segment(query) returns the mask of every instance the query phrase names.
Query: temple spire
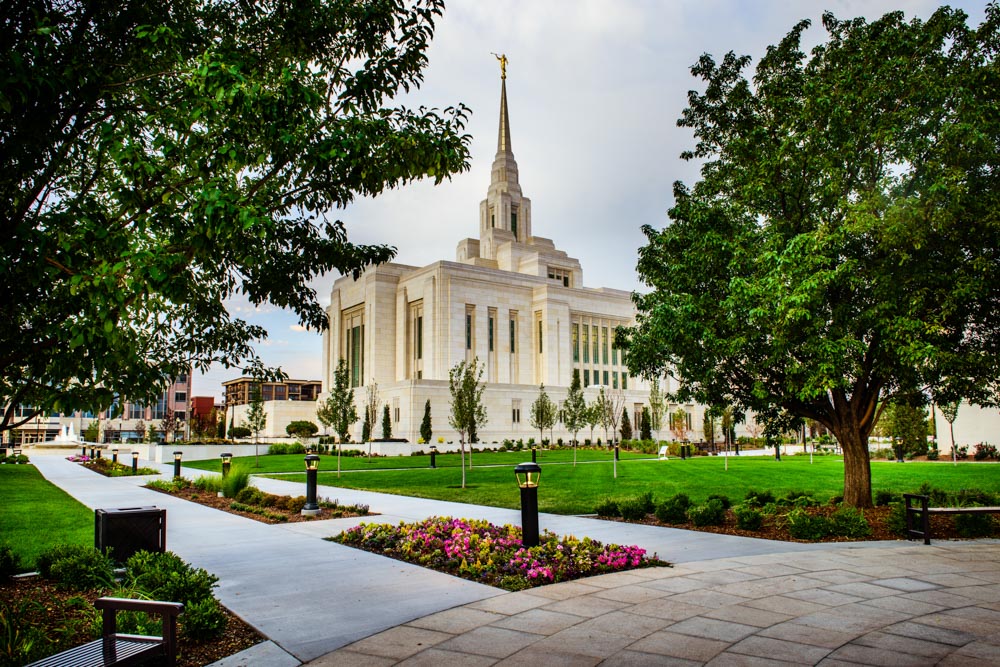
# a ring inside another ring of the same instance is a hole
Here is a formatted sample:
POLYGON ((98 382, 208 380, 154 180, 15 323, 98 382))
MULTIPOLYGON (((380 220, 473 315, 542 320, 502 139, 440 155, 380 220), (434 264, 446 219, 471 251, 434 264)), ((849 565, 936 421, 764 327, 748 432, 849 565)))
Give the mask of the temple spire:
POLYGON ((511 143, 507 104, 506 87, 505 76, 502 80, 501 97, 498 138, 497 157, 508 154, 513 158, 511 143))

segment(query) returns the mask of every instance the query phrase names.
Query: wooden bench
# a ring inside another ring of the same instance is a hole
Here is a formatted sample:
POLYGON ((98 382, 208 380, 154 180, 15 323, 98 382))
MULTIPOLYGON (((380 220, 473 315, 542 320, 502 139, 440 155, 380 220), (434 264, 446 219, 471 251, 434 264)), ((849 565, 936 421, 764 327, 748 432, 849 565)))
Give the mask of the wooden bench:
POLYGON ((176 664, 177 646, 176 619, 183 609, 181 603, 101 597, 94 602, 95 608, 102 610, 103 622, 101 638, 32 663, 27 667, 101 667, 139 665, 153 658, 162 658, 162 664, 172 667, 176 664), (117 633, 117 611, 140 611, 162 616, 162 637, 122 634, 117 633))
POLYGON ((930 515, 935 514, 993 514, 1000 513, 1000 507, 928 507, 929 497, 925 495, 911 494, 903 494, 905 505, 907 540, 923 538, 925 545, 930 545, 930 515), (920 528, 915 528, 916 514, 920 514, 920 528), (920 507, 912 506, 915 499, 920 501, 920 507))

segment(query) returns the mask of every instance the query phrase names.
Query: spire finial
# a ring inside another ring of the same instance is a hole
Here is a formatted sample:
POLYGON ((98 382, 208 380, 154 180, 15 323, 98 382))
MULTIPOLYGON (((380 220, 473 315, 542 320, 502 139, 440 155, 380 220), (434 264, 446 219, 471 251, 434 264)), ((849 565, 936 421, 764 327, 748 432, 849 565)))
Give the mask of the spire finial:
POLYGON ((491 54, 494 55, 500 63, 501 69, 501 76, 502 80, 506 80, 506 67, 508 60, 505 54, 498 54, 494 52, 491 54))

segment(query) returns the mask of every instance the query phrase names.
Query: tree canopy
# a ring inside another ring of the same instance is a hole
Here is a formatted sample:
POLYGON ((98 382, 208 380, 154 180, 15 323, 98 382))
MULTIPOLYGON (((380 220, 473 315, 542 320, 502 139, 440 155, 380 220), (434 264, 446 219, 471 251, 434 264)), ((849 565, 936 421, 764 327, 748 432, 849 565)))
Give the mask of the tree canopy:
POLYGON ((349 441, 351 427, 358 419, 358 415, 353 390, 349 384, 349 376, 346 360, 341 358, 338 362, 334 377, 334 383, 326 399, 320 401, 317 407, 317 417, 325 426, 334 428, 340 444, 349 441))
POLYGON ((997 152, 1000 146, 1000 7, 990 3, 982 26, 970 28, 963 13, 944 6, 924 22, 893 12, 873 22, 822 17, 829 38, 805 56, 799 41, 810 22, 800 22, 759 61, 751 81, 744 74, 751 60, 729 52, 720 63, 705 54, 691 69, 704 83, 704 92, 692 91, 678 125, 692 129, 697 143, 683 158, 702 160, 701 179, 691 188, 677 182, 668 226, 661 230, 645 227, 648 244, 640 250, 638 272, 651 291, 634 296, 639 312, 636 327, 621 336, 631 371, 651 377, 666 371, 681 382, 677 394, 710 405, 733 405, 737 413, 753 410, 772 435, 801 417, 815 420, 833 432, 845 451, 845 502, 862 507, 872 503, 867 439, 887 398, 915 391, 980 403, 994 403, 1000 370, 1000 177, 997 152))
POLYGON ((290 309, 308 329, 323 330, 327 319, 309 280, 329 271, 351 274, 394 256, 390 246, 350 244, 343 223, 328 216, 358 196, 370 196, 426 176, 438 182, 468 168, 468 136, 463 133, 466 107, 410 110, 393 98, 420 85, 435 21, 443 12, 443 0, 388 2, 235 3, 216 0, 99 3, 78 1, 13 0, 5 3, 0 64, 0 204, 4 226, 0 270, 4 298, 0 307, 0 397, 5 407, 0 430, 14 427, 19 404, 42 412, 107 409, 116 394, 138 401, 155 399, 172 377, 218 362, 263 377, 253 347, 267 332, 232 315, 226 303, 235 298, 290 309))
POLYGON ((530 425, 534 428, 540 430, 539 447, 544 443, 544 430, 552 428, 556 422, 558 408, 556 404, 552 402, 545 390, 544 384, 540 384, 539 396, 532 404, 530 411, 530 425))
POLYGON ((467 438, 472 431, 487 424, 488 416, 482 399, 486 384, 482 382, 483 368, 476 356, 471 362, 461 361, 449 370, 449 390, 451 398, 451 410, 448 424, 459 433, 462 471, 462 488, 466 487, 465 456, 465 447, 467 438))

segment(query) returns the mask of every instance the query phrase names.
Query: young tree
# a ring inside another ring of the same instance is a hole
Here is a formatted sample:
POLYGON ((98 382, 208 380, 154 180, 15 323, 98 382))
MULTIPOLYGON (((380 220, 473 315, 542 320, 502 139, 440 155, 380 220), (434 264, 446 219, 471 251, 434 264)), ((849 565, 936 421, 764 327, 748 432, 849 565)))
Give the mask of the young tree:
POLYGON ((424 413, 420 428, 420 436, 424 443, 431 443, 433 433, 432 431, 431 410, 430 400, 428 399, 425 403, 424 413))
POLYGON ((594 403, 594 408, 597 414, 600 424, 605 432, 605 438, 606 444, 610 446, 609 430, 612 425, 612 408, 605 391, 604 387, 601 387, 594 403))
POLYGON ((97 442, 100 435, 100 427, 97 419, 93 420, 83 429, 82 436, 84 442, 97 442))
POLYGON ((949 424, 953 464, 957 466, 957 456, 955 447, 954 430, 953 425, 957 417, 960 401, 955 400, 945 403, 939 403, 938 407, 945 419, 949 424))
POLYGON ((217 420, 215 434, 215 439, 221 440, 225 438, 226 431, 225 412, 220 412, 222 413, 217 413, 217 420))
POLYGON ((743 73, 750 60, 730 53, 719 63, 704 54, 691 70, 706 83, 705 93, 692 91, 679 123, 693 130, 697 144, 682 157, 702 161, 701 180, 691 189, 676 183, 670 224, 661 230, 644 228, 649 244, 640 251, 638 274, 653 290, 636 294, 637 326, 618 335, 632 373, 651 376, 670 368, 680 380, 678 395, 716 406, 730 400, 740 412, 750 411, 781 432, 796 418, 812 418, 827 427, 844 449, 844 503, 857 507, 872 506, 868 441, 880 405, 913 387, 947 400, 961 395, 972 402, 990 402, 1000 373, 1000 319, 993 315, 1000 300, 1000 233, 997 140, 1000 96, 996 95, 1000 5, 991 2, 979 30, 968 27, 964 13, 943 6, 925 23, 893 12, 873 22, 822 17, 830 38, 804 55, 799 41, 809 22, 802 21, 758 62, 752 83, 743 73))
POLYGON ((389 405, 387 403, 383 408, 382 420, 381 424, 382 428, 382 438, 387 440, 392 437, 392 428, 389 405))
POLYGON ((556 414, 556 406, 549 398, 546 392, 543 384, 541 384, 539 397, 533 402, 530 412, 530 425, 534 428, 540 430, 539 446, 543 445, 544 435, 544 430, 552 427, 555 422, 556 414))
POLYGON ((627 410, 622 410, 620 433, 623 441, 632 439, 633 432, 631 422, 627 410))
POLYGON ((165 442, 172 442, 173 438, 173 435, 178 428, 180 423, 176 418, 174 410, 168 407, 165 412, 164 416, 160 422, 160 430, 164 435, 165 442))
POLYGON ((574 368, 570 387, 563 405, 563 422, 566 428, 573 435, 574 459, 574 467, 576 464, 577 435, 580 429, 587 423, 587 408, 581 385, 579 370, 574 368))
POLYGON ((659 376, 650 381, 649 408, 649 424, 651 432, 655 434, 657 442, 659 439, 659 432, 662 426, 663 417, 666 409, 665 398, 661 393, 660 380, 659 376))
POLYGON ((137 434, 139 442, 144 442, 146 439, 146 425, 144 420, 139 419, 134 422, 134 430, 137 434))
POLYGON ((584 424, 589 427, 590 433, 590 442, 593 443, 594 439, 593 433, 595 428, 602 423, 602 417, 603 413, 600 405, 596 401, 589 405, 588 405, 584 413, 584 424))
POLYGON ((363 425, 362 441, 368 441, 368 462, 371 462, 372 442, 373 437, 372 432, 378 418, 381 405, 381 400, 378 385, 372 378, 366 386, 365 403, 365 415, 363 425))
POLYGON ((267 415, 264 408, 260 382, 254 382, 251 389, 249 408, 247 414, 247 425, 254 437, 255 451, 255 467, 260 467, 259 460, 259 441, 260 433, 266 427, 267 419, 267 415))
POLYGON ((289 309, 310 329, 323 331, 328 319, 309 281, 327 272, 351 274, 394 256, 391 247, 350 244, 343 224, 326 216, 359 196, 370 196, 427 176, 438 182, 469 168, 465 107, 407 109, 396 100, 421 84, 429 45, 444 1, 305 3, 209 2, 94 3, 81 0, 19 0, 4 10, 4 52, 19 56, 4 58, 0 128, 4 128, 0 178, 2 285, 0 344, 0 432, 18 426, 17 407, 30 404, 39 412, 107 409, 115 394, 154 401, 170 378, 217 362, 226 367, 258 367, 253 345, 267 334, 263 328, 233 317, 226 303, 236 296, 289 309))
POLYGON ((714 448, 716 436, 716 410, 712 407, 704 409, 703 422, 703 435, 707 443, 714 448))
POLYGON ((652 439, 651 418, 651 412, 648 406, 644 406, 641 413, 640 434, 640 439, 644 441, 648 441, 652 439))
POLYGON ((688 414, 683 408, 679 408, 674 412, 670 414, 670 430, 675 441, 680 442, 688 439, 688 414))
POLYGON ((158 432, 154 424, 150 424, 147 431, 146 440, 147 442, 152 443, 156 442, 158 436, 158 432))
POLYGON ((317 417, 325 426, 333 428, 338 437, 338 454, 337 473, 340 478, 342 447, 344 442, 348 441, 351 427, 358 419, 353 390, 350 386, 346 359, 340 358, 334 374, 334 382, 329 394, 317 407, 317 417))
POLYGON ((483 426, 487 423, 487 414, 482 401, 482 395, 485 389, 485 384, 481 383, 483 368, 479 365, 478 356, 470 362, 462 361, 449 370, 449 388, 451 396, 451 412, 448 424, 459 433, 462 471, 462 489, 466 487, 465 454, 466 438, 470 429, 476 425, 483 426))

